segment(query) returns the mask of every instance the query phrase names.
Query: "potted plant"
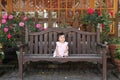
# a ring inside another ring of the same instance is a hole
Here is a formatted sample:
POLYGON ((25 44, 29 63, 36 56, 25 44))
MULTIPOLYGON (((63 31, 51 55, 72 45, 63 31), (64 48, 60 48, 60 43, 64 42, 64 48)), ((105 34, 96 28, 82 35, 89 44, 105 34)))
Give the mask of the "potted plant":
POLYGON ((116 48, 115 51, 114 56, 115 60, 113 61, 115 61, 115 65, 116 65, 119 72, 120 72, 120 46, 116 48))
POLYGON ((108 40, 109 51, 112 63, 114 63, 114 55, 116 48, 120 47, 120 37, 110 37, 108 40))

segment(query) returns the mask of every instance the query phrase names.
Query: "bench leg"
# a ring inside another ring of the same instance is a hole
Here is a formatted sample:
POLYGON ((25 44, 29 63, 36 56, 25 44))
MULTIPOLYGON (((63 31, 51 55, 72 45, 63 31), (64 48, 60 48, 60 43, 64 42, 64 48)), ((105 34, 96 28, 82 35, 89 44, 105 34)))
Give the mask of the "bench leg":
POLYGON ((106 76, 107 72, 107 68, 106 70, 107 66, 106 62, 107 64, 107 59, 105 57, 103 60, 103 72, 102 70, 103 74, 103 80, 107 80, 106 76))
POLYGON ((19 80, 23 80, 23 76, 22 71, 23 73, 23 67, 22 60, 19 59, 19 80))

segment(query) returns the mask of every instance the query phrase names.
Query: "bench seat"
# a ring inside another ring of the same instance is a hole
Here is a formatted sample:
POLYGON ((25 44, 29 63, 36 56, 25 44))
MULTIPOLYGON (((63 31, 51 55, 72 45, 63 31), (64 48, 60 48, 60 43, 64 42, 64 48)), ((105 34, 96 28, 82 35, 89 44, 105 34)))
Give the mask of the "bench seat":
POLYGON ((42 61, 48 61, 55 62, 53 61, 61 62, 65 62, 72 61, 70 62, 78 61, 82 61, 95 62, 93 61, 97 62, 101 61, 102 63, 102 55, 100 54, 93 54, 87 55, 89 54, 85 54, 81 55, 83 54, 80 55, 74 54, 67 57, 61 57, 63 58, 57 57, 52 57, 54 56, 47 54, 49 55, 45 54, 41 55, 42 54, 26 54, 28 55, 24 55, 23 59, 25 60, 22 60, 26 62, 31 61, 37 61, 35 60, 42 61), (77 55, 77 56, 76 57, 76 55, 77 55))

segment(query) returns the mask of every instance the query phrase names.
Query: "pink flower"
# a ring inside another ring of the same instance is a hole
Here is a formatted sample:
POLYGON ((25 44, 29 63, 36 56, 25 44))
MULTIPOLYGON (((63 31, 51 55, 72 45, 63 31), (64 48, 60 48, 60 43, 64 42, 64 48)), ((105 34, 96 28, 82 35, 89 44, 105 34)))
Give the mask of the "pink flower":
POLYGON ((9 19, 13 19, 13 15, 11 15, 7 18, 9 19))
POLYGON ((87 12, 89 13, 87 14, 93 14, 94 13, 94 9, 90 8, 89 8, 87 12))
POLYGON ((23 21, 26 21, 27 19, 26 15, 23 19, 23 21))
POLYGON ((2 17, 3 19, 7 19, 8 15, 6 14, 5 13, 2 17))
POLYGON ((23 27, 24 26, 24 22, 20 22, 19 25, 19 26, 23 27))
POLYGON ((6 23, 6 19, 2 19, 2 24, 5 24, 6 23))
POLYGON ((7 35, 8 40, 9 39, 13 36, 9 33, 8 35, 7 35))
POLYGON ((8 28, 4 28, 4 31, 5 33, 8 32, 8 28))
POLYGON ((36 24, 36 28, 40 28, 41 26, 41 24, 36 24))

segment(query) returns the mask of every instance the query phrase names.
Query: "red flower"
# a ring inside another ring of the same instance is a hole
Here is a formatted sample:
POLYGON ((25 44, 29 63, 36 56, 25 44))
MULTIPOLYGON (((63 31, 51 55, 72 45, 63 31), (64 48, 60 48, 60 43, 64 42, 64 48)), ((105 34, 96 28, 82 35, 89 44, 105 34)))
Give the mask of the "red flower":
POLYGON ((9 33, 8 35, 7 35, 8 40, 9 39, 13 36, 9 33))
POLYGON ((110 11, 110 14, 113 18, 113 11, 110 11))
POLYGON ((89 13, 87 14, 93 14, 94 13, 94 9, 90 8, 89 8, 87 12, 89 13))
POLYGON ((47 29, 46 28, 42 28, 43 31, 47 29))
POLYGON ((102 14, 100 10, 97 10, 98 16, 101 16, 102 14))
POLYGON ((101 27, 104 28, 104 24, 101 24, 101 27))

